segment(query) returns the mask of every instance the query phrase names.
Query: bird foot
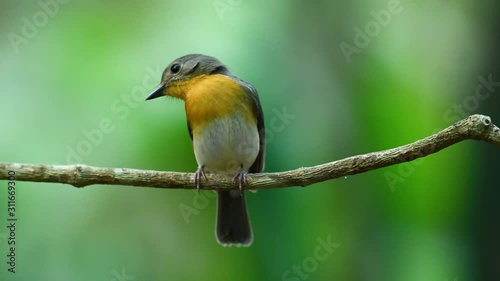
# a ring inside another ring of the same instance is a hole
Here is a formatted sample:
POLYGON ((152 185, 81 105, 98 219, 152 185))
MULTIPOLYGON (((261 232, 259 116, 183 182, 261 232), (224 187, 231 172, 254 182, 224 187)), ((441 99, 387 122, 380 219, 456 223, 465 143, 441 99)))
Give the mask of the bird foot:
POLYGON ((247 178, 247 176, 248 172, 241 167, 237 174, 233 177, 233 181, 238 179, 239 185, 240 194, 243 194, 243 185, 248 185, 247 178))
POLYGON ((198 194, 200 191, 200 184, 202 176, 206 181, 207 179, 204 169, 206 167, 202 165, 201 167, 200 165, 195 173, 194 177, 194 181, 196 188, 198 190, 198 194))

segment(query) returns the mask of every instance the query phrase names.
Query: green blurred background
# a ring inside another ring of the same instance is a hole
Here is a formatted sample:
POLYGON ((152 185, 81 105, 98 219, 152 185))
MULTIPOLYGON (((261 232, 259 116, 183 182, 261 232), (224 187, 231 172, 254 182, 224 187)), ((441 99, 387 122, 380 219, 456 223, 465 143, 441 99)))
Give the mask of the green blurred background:
MULTIPOLYGON (((266 171, 273 172, 324 163, 349 156, 391 148, 423 138, 467 115, 481 112, 500 124, 499 82, 484 86, 484 80, 500 81, 498 50, 498 1, 311 1, 214 0, 204 1, 103 1, 51 0, 27 1, 1 0, 0 5, 0 161, 45 164, 70 164, 74 162, 97 166, 192 172, 196 169, 182 102, 166 98, 145 103, 144 98, 159 82, 163 68, 175 58, 192 52, 215 56, 259 90, 268 128, 266 171)), ((210 191, 200 195, 191 190, 166 190, 118 186, 92 186, 80 189, 58 184, 17 182, 17 274, 7 273, 6 182, 0 181, 0 280, 103 280, 107 281, 158 280, 492 280, 500 277, 500 229, 498 179, 500 150, 490 144, 466 141, 421 160, 302 188, 266 190, 247 195, 255 238, 251 248, 225 248, 218 245, 214 237, 215 201, 210 191), (322 240, 336 243, 333 250, 322 249, 322 240), (190 216, 181 212, 190 209, 190 216)))

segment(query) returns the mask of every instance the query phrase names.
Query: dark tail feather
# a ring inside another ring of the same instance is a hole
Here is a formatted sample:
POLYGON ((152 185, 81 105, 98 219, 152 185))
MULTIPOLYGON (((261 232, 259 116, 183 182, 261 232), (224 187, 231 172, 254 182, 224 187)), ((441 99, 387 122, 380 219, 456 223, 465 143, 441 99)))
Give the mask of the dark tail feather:
POLYGON ((240 194, 240 191, 218 191, 218 204, 216 230, 216 236, 219 243, 225 246, 229 246, 233 245, 238 246, 249 246, 253 240, 253 236, 249 218, 247 211, 246 202, 244 194, 240 194))

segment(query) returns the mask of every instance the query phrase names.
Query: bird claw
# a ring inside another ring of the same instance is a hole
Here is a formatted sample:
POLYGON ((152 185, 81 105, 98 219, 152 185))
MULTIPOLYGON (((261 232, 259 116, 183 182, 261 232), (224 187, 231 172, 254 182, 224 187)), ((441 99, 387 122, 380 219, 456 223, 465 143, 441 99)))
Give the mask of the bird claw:
POLYGON ((194 181, 196 188, 198 191, 199 194, 200 192, 200 184, 202 176, 206 181, 207 179, 204 169, 205 167, 200 165, 195 173, 194 177, 194 181))
POLYGON ((243 185, 248 185, 247 176, 248 172, 241 168, 239 172, 233 177, 233 181, 238 179, 239 183, 239 186, 240 194, 243 194, 243 185))

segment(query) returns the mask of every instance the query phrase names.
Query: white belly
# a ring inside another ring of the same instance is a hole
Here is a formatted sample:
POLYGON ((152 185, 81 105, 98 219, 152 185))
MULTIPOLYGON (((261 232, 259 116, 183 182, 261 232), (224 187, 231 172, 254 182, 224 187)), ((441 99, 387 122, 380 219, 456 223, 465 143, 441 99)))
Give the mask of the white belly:
POLYGON ((242 168, 247 171, 254 162, 259 152, 259 136, 257 128, 255 124, 249 124, 241 114, 237 113, 232 117, 220 118, 216 119, 204 128, 203 132, 196 132, 193 136, 193 145, 196 159, 199 166, 204 166, 206 170, 215 173, 220 173, 235 174, 242 168))

